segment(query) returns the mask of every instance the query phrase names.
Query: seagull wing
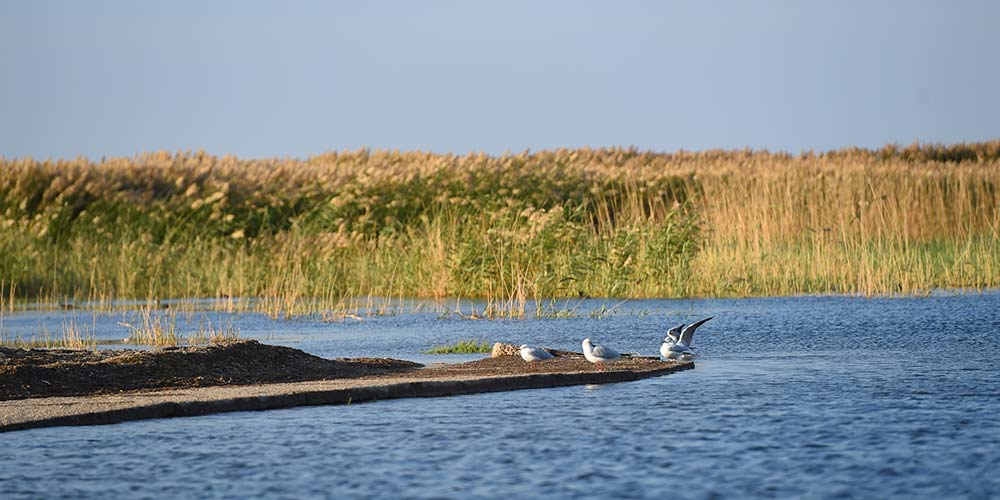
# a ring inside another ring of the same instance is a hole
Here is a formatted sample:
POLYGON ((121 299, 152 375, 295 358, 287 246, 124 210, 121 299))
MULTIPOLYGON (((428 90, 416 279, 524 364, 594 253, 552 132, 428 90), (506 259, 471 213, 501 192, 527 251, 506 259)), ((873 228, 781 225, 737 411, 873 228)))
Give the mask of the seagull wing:
POLYGON ((538 361, 552 358, 553 356, 545 350, 535 347, 524 349, 522 356, 526 361, 538 361))
POLYGON ((668 330, 667 335, 669 337, 673 340, 674 344, 678 342, 680 338, 680 334, 686 324, 682 323, 681 324, 672 328, 668 330))
POLYGON ((687 347, 691 347, 693 340, 693 336, 697 328, 714 317, 709 317, 698 321, 687 326, 681 331, 680 338, 678 343, 687 347))
POLYGON ((612 359, 617 358, 621 355, 618 352, 610 348, 600 345, 594 345, 592 352, 595 357, 605 359, 612 359))

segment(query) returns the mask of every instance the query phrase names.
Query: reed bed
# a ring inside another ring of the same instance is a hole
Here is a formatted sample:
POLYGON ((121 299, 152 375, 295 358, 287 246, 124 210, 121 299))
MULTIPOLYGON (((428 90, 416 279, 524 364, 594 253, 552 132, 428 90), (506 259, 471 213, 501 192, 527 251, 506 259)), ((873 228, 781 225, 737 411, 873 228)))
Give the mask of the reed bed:
POLYGON ((1000 283, 1000 140, 983 143, 854 149, 796 155, 758 151, 646 152, 630 149, 576 149, 490 156, 366 150, 330 153, 306 159, 243 160, 200 153, 159 153, 100 161, 0 159, 0 295, 19 300, 103 302, 122 298, 217 297, 235 311, 250 306, 276 317, 335 310, 353 297, 487 298, 492 317, 523 317, 525 304, 555 297, 666 297, 779 295, 820 293, 923 294, 937 288, 996 288, 1000 283))

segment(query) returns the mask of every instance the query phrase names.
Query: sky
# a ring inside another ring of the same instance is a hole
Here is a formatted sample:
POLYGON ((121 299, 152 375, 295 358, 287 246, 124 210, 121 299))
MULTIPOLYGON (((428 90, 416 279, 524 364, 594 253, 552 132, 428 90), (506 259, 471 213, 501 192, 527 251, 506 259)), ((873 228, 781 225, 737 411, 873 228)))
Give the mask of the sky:
POLYGON ((200 150, 249 158, 287 157, 301 158, 333 150, 369 148, 495 154, 566 147, 632 146, 655 151, 749 148, 797 152, 854 146, 877 147, 890 143, 979 141, 1000 138, 1000 1, 518 1, 172 1, 168 2, 0 0, 0 156, 47 158, 131 156, 139 152, 200 150))

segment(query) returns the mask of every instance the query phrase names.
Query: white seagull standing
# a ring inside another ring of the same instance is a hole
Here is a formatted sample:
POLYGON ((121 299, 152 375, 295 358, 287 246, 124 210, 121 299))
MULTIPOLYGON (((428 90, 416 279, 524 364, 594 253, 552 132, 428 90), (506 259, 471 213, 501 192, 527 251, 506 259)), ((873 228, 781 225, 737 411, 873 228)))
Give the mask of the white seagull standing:
POLYGON ((668 330, 668 334, 660 348, 660 352, 663 357, 669 359, 679 359, 683 357, 695 356, 691 348, 693 341, 693 336, 696 329, 703 324, 714 317, 708 317, 686 326, 682 324, 668 330))
POLYGON ((526 344, 520 346, 520 355, 523 360, 530 363, 532 368, 535 369, 535 362, 550 359, 554 357, 552 354, 540 348, 532 348, 526 344))
POLYGON ((589 361, 596 364, 598 371, 603 371, 603 363, 609 362, 620 358, 620 354, 614 350, 604 346, 592 344, 590 338, 584 339, 582 344, 585 358, 589 361))

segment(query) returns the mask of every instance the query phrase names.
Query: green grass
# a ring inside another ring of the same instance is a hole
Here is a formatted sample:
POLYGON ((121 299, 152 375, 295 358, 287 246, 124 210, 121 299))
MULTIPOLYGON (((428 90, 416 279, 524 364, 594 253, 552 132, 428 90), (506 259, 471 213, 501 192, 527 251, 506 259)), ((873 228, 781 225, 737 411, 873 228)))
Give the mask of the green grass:
POLYGON ((454 344, 437 346, 431 348, 422 352, 425 354, 460 354, 489 353, 492 351, 492 344, 486 341, 478 342, 471 340, 463 340, 454 344))

